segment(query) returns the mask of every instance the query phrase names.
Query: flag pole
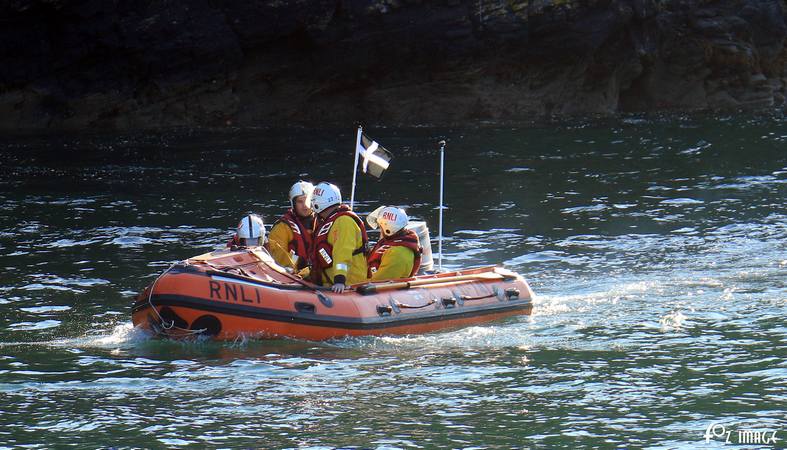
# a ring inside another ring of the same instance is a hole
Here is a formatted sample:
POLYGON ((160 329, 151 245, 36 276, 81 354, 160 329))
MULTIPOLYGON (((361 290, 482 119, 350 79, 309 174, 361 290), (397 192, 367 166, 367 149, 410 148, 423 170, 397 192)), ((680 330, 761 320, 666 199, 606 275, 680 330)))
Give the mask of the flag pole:
POLYGON ((356 146, 354 150, 354 164, 353 173, 351 194, 350 205, 350 209, 353 209, 356 184, 357 167, 359 160, 359 154, 358 149, 360 145, 361 141, 362 131, 362 126, 358 126, 356 141, 356 146))
POLYGON ((439 225, 438 248, 438 271, 442 271, 442 252, 443 230, 443 213, 444 205, 443 207, 444 189, 444 151, 446 143, 444 139, 439 142, 440 146, 440 185, 439 196, 440 194, 439 203, 439 225))

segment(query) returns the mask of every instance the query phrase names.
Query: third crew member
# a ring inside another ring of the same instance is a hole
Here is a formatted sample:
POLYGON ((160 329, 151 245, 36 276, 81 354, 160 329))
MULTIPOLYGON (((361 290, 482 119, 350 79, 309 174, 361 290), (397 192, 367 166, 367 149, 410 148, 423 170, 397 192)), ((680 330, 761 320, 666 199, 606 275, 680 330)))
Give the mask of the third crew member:
POLYGON ((417 235, 414 231, 407 229, 408 217, 402 209, 394 207, 383 207, 368 216, 367 222, 374 228, 380 227, 382 236, 368 255, 369 279, 374 282, 400 278, 409 278, 416 274, 420 266, 422 249, 417 235))

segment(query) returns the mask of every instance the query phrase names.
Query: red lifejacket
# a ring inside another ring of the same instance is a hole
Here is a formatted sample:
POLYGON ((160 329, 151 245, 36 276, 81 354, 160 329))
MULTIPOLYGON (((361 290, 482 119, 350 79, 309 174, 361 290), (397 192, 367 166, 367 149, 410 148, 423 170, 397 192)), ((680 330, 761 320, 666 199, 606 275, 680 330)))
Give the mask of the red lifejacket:
POLYGON ((390 247, 401 246, 408 248, 414 252, 415 256, 412 269, 408 277, 413 277, 418 271, 420 267, 422 250, 417 234, 413 231, 408 229, 404 229, 389 237, 384 237, 379 240, 371 251, 367 260, 368 272, 368 277, 371 278, 373 273, 379 268, 384 254, 390 247))
POLYGON ((312 264, 310 273, 311 281, 317 284, 321 284, 324 270, 332 266, 332 262, 328 263, 319 255, 322 249, 332 258, 332 246, 328 241, 328 235, 331 228, 336 219, 343 216, 351 217, 355 221, 361 232, 362 238, 362 245, 352 253, 354 255, 362 253, 366 255, 368 239, 364 223, 348 206, 342 204, 329 216, 317 224, 313 238, 313 243, 310 260, 312 264))
POLYGON ((302 219, 295 214, 291 208, 285 214, 278 219, 276 223, 283 222, 290 227, 293 234, 293 238, 288 245, 288 250, 295 253, 299 257, 297 270, 300 270, 308 265, 311 257, 311 249, 313 241, 312 236, 313 230, 304 223, 302 219))

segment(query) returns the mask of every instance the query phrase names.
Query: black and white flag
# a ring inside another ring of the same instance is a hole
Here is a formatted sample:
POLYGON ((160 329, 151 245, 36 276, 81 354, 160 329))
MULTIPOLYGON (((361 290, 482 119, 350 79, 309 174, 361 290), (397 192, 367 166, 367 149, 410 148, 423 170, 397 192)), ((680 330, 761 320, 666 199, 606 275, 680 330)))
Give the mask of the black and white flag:
POLYGON ((378 143, 361 132, 361 138, 357 146, 356 150, 360 159, 362 172, 379 179, 390 165, 390 161, 393 159, 393 155, 378 143))

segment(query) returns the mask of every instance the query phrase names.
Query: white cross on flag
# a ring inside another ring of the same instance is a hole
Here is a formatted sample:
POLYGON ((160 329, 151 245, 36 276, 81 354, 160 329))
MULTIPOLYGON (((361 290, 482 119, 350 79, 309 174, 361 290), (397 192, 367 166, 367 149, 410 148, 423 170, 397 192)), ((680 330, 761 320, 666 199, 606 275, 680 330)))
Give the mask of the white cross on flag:
POLYGON ((389 166, 390 162, 393 158, 392 154, 384 148, 364 134, 362 134, 361 139, 356 150, 359 156, 362 160, 361 168, 362 172, 379 179, 389 166))

